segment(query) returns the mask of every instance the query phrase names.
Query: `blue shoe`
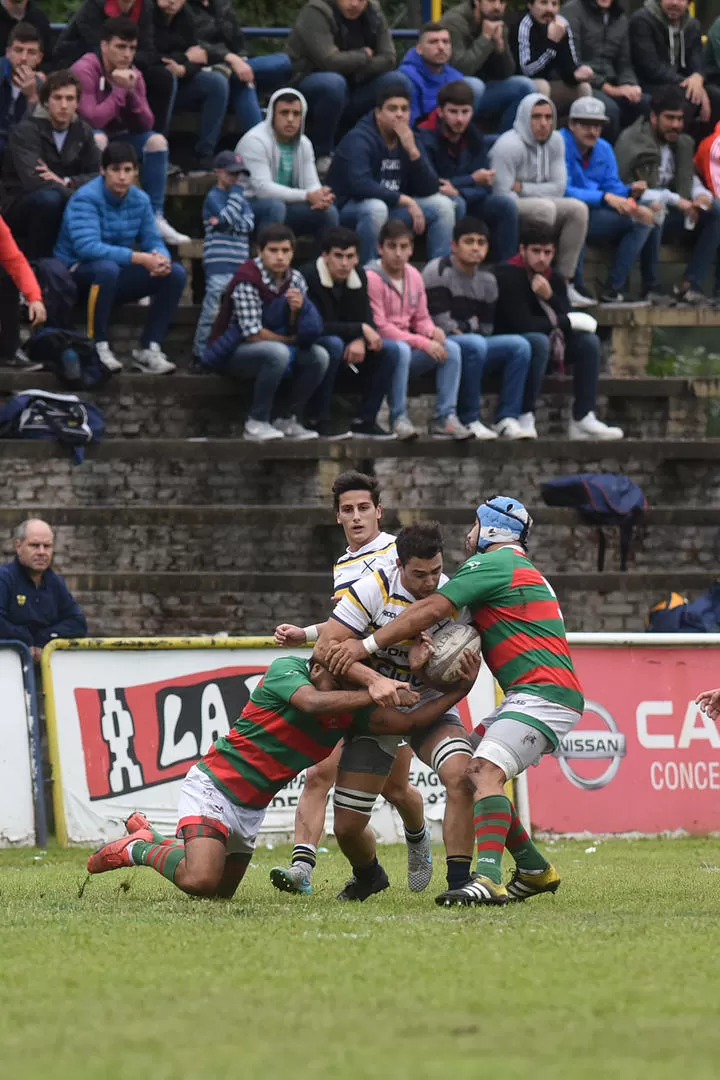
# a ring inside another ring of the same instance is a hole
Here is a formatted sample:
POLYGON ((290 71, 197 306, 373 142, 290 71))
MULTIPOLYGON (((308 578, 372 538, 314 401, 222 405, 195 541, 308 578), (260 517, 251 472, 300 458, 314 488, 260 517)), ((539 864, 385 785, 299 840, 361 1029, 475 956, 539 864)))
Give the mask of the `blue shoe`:
POLYGON ((296 894, 308 895, 312 893, 312 886, 309 877, 299 864, 287 868, 281 867, 273 867, 270 872, 270 879, 273 886, 278 890, 296 894))

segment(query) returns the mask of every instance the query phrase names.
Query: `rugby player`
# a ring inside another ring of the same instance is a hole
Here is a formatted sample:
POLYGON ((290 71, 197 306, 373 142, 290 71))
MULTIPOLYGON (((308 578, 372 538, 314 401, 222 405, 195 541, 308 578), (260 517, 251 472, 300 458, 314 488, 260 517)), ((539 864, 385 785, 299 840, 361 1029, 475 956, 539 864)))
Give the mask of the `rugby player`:
MULTIPOLYGON (((178 806, 179 822, 175 839, 166 839, 152 829, 147 818, 137 811, 127 820, 128 836, 104 845, 88 859, 87 872, 94 874, 135 865, 152 867, 186 893, 207 897, 232 898, 244 875, 267 807, 279 789, 306 767, 325 758, 347 731, 373 732, 383 737, 431 725, 469 691, 480 667, 469 652, 464 659, 464 682, 442 698, 428 702, 410 713, 390 707, 376 707, 369 690, 344 690, 317 662, 289 656, 274 660, 227 736, 221 736, 186 776, 178 806)), ((402 702, 415 705, 418 696, 403 685, 397 689, 402 702)))
POLYGON ((326 664, 338 676, 357 662, 403 641, 415 639, 421 632, 467 607, 482 639, 483 657, 506 695, 501 705, 482 722, 485 730, 466 773, 474 794, 474 822, 478 853, 477 872, 468 883, 440 894, 435 901, 443 905, 501 904, 547 892, 555 892, 561 882, 558 873, 531 842, 503 785, 552 751, 580 719, 584 706, 583 694, 571 660, 561 611, 551 586, 528 558, 526 547, 532 521, 525 507, 516 499, 496 495, 477 508, 475 523, 465 539, 468 559, 449 582, 431 596, 415 603, 396 619, 361 640, 334 641, 326 651, 326 664), (512 854, 517 866, 507 887, 502 883, 501 862, 504 847, 512 854))
MULTIPOLYGON (((343 527, 348 547, 333 566, 334 591, 333 600, 338 603, 358 579, 379 569, 395 570, 397 555, 394 535, 381 531, 382 508, 378 481, 374 478, 354 470, 338 475, 332 486, 333 503, 337 522, 343 527)), ((341 749, 339 744, 336 751, 321 764, 308 770, 296 812, 294 842, 290 867, 274 867, 270 879, 276 887, 287 892, 308 894, 312 891, 311 876, 316 864, 317 848, 324 831, 328 794, 336 779, 341 749)), ((429 831, 426 827, 422 795, 408 780, 413 751, 404 744, 398 749, 393 766, 382 790, 383 797, 396 808, 403 822, 408 855, 408 883, 411 889, 419 892, 428 885, 432 875, 432 857, 429 831)), ((282 623, 275 629, 275 640, 280 645, 289 646, 315 642, 323 625, 302 627, 282 623)), ((394 699, 384 704, 398 704, 394 699)))

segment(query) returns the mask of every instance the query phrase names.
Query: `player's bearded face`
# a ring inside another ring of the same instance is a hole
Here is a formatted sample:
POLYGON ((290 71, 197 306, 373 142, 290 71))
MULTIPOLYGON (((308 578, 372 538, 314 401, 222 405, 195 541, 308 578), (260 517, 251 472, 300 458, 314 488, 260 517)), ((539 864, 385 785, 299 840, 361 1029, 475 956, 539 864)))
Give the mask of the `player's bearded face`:
POLYGON ((362 547, 378 534, 381 509, 375 506, 368 492, 350 491, 341 496, 337 516, 337 522, 342 526, 349 544, 355 548, 362 547))
POLYGON ((469 557, 477 552, 477 545, 479 533, 479 522, 476 520, 473 526, 466 536, 465 543, 465 547, 466 555, 469 557))

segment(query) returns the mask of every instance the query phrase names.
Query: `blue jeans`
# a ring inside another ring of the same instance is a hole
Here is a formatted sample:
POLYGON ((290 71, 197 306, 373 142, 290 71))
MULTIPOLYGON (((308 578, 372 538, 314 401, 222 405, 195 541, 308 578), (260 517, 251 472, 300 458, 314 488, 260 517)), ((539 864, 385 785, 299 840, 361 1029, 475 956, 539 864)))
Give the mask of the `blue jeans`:
POLYGON ((157 132, 150 131, 139 133, 123 133, 109 137, 109 141, 129 143, 135 149, 140 159, 140 178, 142 187, 149 196, 154 213, 161 215, 164 211, 164 205, 168 166, 168 150, 160 151, 145 152, 145 146, 148 141, 157 132))
POLYGON ((456 411, 462 368, 462 359, 459 346, 452 340, 447 341, 447 360, 440 365, 422 350, 414 349, 406 342, 388 339, 383 339, 383 347, 386 352, 395 354, 394 372, 389 397, 391 427, 399 417, 407 414, 407 391, 409 378, 421 375, 431 371, 436 371, 436 393, 435 418, 438 422, 456 411))
MULTIPOLYGON (((720 241, 720 201, 713 199, 710 210, 699 215, 699 221, 693 231, 684 228, 684 215, 675 207, 669 207, 662 229, 656 227, 650 240, 643 249, 641 255, 641 271, 644 291, 658 287, 658 268, 661 243, 672 244, 693 245, 691 254, 684 277, 693 288, 702 290, 710 268, 717 258, 720 241)), ((714 285, 716 291, 720 290, 720 268, 716 264, 714 285)))
MULTIPOLYGON (((652 225, 642 225, 606 206, 589 208, 589 221, 586 242, 601 245, 608 244, 617 251, 608 275, 607 287, 614 291, 620 291, 626 284, 636 260, 654 230, 652 225)), ((585 249, 585 245, 581 250, 575 276, 575 282, 582 286, 585 249)))
POLYGON ((351 90, 344 76, 335 72, 313 72, 301 81, 298 88, 307 101, 308 111, 306 131, 312 142, 317 157, 332 154, 337 141, 337 132, 341 125, 348 129, 360 116, 373 109, 378 91, 383 85, 403 83, 410 90, 409 80, 399 71, 391 71, 351 90))
POLYGON ((222 296, 233 275, 229 274, 215 274, 207 277, 205 284, 205 294, 196 329, 193 346, 193 354, 197 359, 201 358, 206 347, 215 321, 219 312, 222 296))
POLYGON ((462 423, 467 424, 478 420, 483 377, 487 375, 500 375, 500 393, 495 418, 496 423, 507 417, 517 418, 521 414, 523 394, 531 360, 531 347, 529 342, 519 335, 496 335, 485 337, 479 334, 454 335, 450 340, 459 346, 462 357, 462 375, 458 400, 458 416, 462 423))
MULTIPOLYGON (((401 207, 390 208, 381 199, 368 199, 347 201, 340 211, 340 223, 356 231, 360 239, 359 264, 364 265, 377 257, 377 242, 381 226, 390 218, 399 218, 411 225, 412 221, 407 210, 401 207)), ((444 195, 436 194, 416 200, 426 219, 426 256, 428 260, 449 254, 455 218, 455 207, 452 199, 444 195)))
POLYGON ((518 104, 527 94, 536 92, 533 80, 527 77, 515 75, 500 81, 492 81, 486 82, 483 96, 479 106, 476 110, 476 116, 483 117, 500 113, 500 119, 498 129, 500 133, 509 130, 513 125, 518 104))
MULTIPOLYGON (((596 334, 580 331, 572 331, 566 337, 565 364, 572 367, 574 399, 573 404, 573 418, 580 421, 588 412, 596 410, 597 386, 600 369, 600 342, 596 334)), ((549 361, 549 337, 543 333, 533 332, 521 335, 531 344, 531 361, 523 398, 522 412, 534 412, 549 361)))
MULTIPOLYGON (((374 422, 384 398, 390 393, 397 356, 397 351, 384 348, 377 353, 366 349, 365 361, 360 365, 358 380, 361 399, 356 418, 363 423, 370 423, 374 422)), ((328 336, 319 339, 317 343, 325 349, 329 356, 329 368, 308 409, 309 414, 320 423, 327 421, 330 417, 335 381, 343 358, 346 342, 336 336, 328 336)))
POLYGON ((70 193, 60 190, 54 186, 49 185, 23 194, 13 201, 4 216, 19 247, 29 260, 51 257, 61 227, 63 215, 70 193))
POLYGON ((288 83, 291 77, 292 65, 288 55, 278 53, 249 59, 248 62, 255 75, 255 86, 252 87, 232 75, 230 79, 229 94, 232 109, 244 133, 263 120, 258 100, 258 93, 270 93, 288 83))
POLYGON ((491 262, 496 263, 505 262, 515 255, 518 249, 519 219, 517 200, 511 196, 492 193, 491 189, 478 186, 478 194, 471 197, 466 196, 453 196, 456 212, 457 221, 467 214, 478 218, 487 224, 490 232, 491 250, 491 262))
POLYGON ((261 198, 248 200, 255 217, 255 237, 259 236, 263 228, 271 224, 284 223, 294 230, 295 236, 315 236, 319 252, 322 239, 328 230, 338 225, 339 219, 337 208, 332 206, 325 210, 313 210, 307 202, 285 203, 277 199, 261 198))
POLYGON ((179 304, 186 281, 186 272, 180 264, 173 262, 170 275, 154 278, 144 267, 134 264, 121 266, 114 261, 103 259, 78 264, 72 272, 80 295, 88 297, 87 318, 87 335, 97 341, 107 341, 110 315, 115 306, 150 295, 151 302, 140 342, 144 349, 152 342, 162 345, 179 304))
POLYGON ((223 121, 227 110, 229 98, 229 81, 221 72, 210 70, 201 70, 189 79, 183 79, 178 81, 174 107, 186 111, 200 111, 198 138, 195 147, 195 153, 202 158, 214 154, 222 132, 223 121))
POLYGON ((316 344, 307 349, 300 350, 280 342, 261 341, 238 346, 222 367, 221 372, 225 375, 255 379, 249 415, 251 419, 264 422, 270 421, 276 394, 282 380, 292 365, 294 376, 290 407, 290 413, 302 419, 307 404, 324 377, 329 364, 329 356, 325 349, 316 344))

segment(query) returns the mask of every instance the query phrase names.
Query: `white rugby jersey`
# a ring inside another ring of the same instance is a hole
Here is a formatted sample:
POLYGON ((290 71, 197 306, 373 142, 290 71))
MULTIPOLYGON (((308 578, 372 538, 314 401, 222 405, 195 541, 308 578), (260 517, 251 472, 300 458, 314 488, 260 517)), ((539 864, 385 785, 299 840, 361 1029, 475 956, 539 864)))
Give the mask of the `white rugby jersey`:
POLYGON ((396 568, 397 553, 396 548, 396 537, 392 534, 380 532, 377 537, 356 551, 347 548, 345 553, 338 559, 333 568, 334 590, 334 597, 337 601, 344 595, 346 590, 363 576, 382 569, 391 574, 396 568))

